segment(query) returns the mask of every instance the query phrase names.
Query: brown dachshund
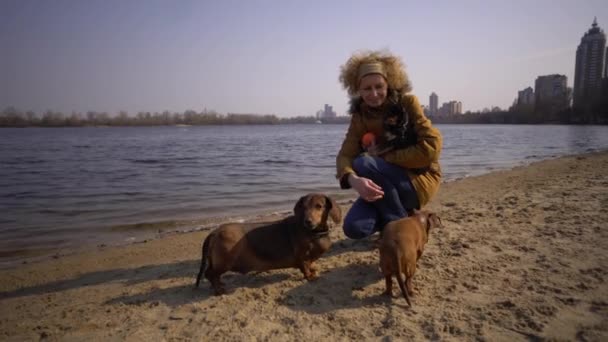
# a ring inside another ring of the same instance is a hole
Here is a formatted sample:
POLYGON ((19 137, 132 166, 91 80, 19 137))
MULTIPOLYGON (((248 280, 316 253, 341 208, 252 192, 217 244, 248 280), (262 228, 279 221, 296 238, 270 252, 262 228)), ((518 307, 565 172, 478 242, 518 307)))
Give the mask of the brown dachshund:
POLYGON ((307 280, 312 280, 318 277, 317 272, 312 263, 331 247, 329 233, 328 216, 335 223, 341 222, 341 210, 334 200, 322 194, 309 194, 300 198, 294 208, 294 214, 278 222, 245 224, 239 223, 230 223, 220 226, 209 234, 204 241, 202 249, 202 260, 195 287, 198 287, 203 273, 210 282, 216 295, 225 293, 224 285, 220 280, 221 275, 229 271, 244 273, 294 267, 299 268, 307 280))
POLYGON ((386 287, 385 295, 392 296, 392 275, 396 276, 398 284, 408 305, 412 307, 409 297, 413 292, 412 279, 416 270, 416 265, 423 252, 425 244, 428 242, 429 233, 431 228, 441 227, 441 222, 439 217, 433 213, 426 211, 417 211, 412 214, 414 215, 388 223, 383 230, 379 246, 380 256, 380 265, 382 272, 385 277, 386 287), (405 274, 405 284, 401 273, 405 274))

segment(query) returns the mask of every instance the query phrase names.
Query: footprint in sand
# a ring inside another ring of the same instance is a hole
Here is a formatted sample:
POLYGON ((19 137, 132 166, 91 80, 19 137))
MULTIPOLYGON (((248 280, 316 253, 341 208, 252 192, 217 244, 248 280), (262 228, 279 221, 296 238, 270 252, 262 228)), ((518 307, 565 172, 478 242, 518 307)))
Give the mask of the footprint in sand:
POLYGON ((554 204, 550 204, 550 205, 543 207, 542 208, 543 211, 556 211, 560 210, 560 207, 558 205, 554 204))
POLYGON ((538 332, 542 331, 544 325, 542 322, 538 322, 535 318, 534 312, 528 308, 521 308, 517 307, 514 311, 515 316, 518 320, 517 326, 524 328, 529 328, 538 332))
POLYGON ((556 296, 555 299, 561 302, 566 305, 570 306, 574 306, 578 305, 581 301, 581 300, 576 298, 570 297, 562 297, 556 296))
POLYGON ((596 301, 595 300, 591 302, 591 306, 589 307, 589 311, 597 313, 604 313, 604 314, 608 313, 608 303, 604 301, 600 300, 596 301))
POLYGON ((594 278, 603 284, 604 278, 605 273, 606 275, 606 271, 601 268, 597 267, 596 268, 582 269, 578 271, 582 274, 590 276, 594 278))
POLYGON ((533 309, 538 313, 544 316, 550 317, 555 315, 556 314, 558 310, 555 306, 548 304, 544 304, 533 307, 535 308, 533 309))

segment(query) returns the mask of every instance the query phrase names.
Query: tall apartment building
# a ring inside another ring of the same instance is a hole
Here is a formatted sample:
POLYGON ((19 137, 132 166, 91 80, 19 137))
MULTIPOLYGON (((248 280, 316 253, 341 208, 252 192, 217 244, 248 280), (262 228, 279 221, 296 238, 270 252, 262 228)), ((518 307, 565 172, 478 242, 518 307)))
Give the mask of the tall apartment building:
POLYGON ((567 77, 564 75, 553 74, 553 75, 540 76, 536 78, 534 91, 535 95, 535 111, 550 116, 568 108, 569 106, 569 97, 567 85, 567 77))
POLYGON ((525 88, 525 89, 518 92, 517 105, 522 106, 526 106, 533 105, 534 103, 534 90, 530 87, 525 88))
POLYGON ((324 107, 324 109, 318 111, 316 117, 317 115, 317 119, 329 119, 336 118, 337 114, 333 111, 333 107, 327 104, 325 104, 324 107))
POLYGON ((606 36, 603 31, 598 25, 596 19, 594 19, 592 26, 583 36, 576 52, 575 76, 574 81, 573 107, 580 109, 585 111, 589 109, 593 102, 597 100, 600 94, 602 83, 602 78, 608 77, 608 50, 606 47, 606 36))
POLYGON ((433 115, 433 116, 438 114, 438 97, 436 93, 434 92, 432 92, 429 98, 429 110, 431 115, 433 115))
POLYGON ((454 101, 455 103, 455 114, 460 114, 464 113, 462 111, 462 103, 459 101, 454 101))
POLYGON ((449 102, 443 103, 441 107, 438 110, 438 115, 441 116, 450 116, 458 114, 462 114, 462 103, 459 101, 451 101, 449 102))

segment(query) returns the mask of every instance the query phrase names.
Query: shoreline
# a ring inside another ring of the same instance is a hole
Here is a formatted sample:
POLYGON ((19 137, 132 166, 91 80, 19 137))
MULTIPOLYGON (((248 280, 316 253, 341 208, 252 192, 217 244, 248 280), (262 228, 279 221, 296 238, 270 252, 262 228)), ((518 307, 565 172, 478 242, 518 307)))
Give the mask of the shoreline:
POLYGON ((0 337, 4 340, 177 340, 380 340, 389 339, 412 340, 506 340, 519 341, 546 339, 601 341, 608 339, 608 230, 608 150, 541 161, 527 165, 443 184, 438 194, 428 207, 441 217, 444 226, 431 233, 414 280, 415 291, 412 309, 396 294, 391 298, 383 297, 384 281, 378 269, 378 253, 370 239, 354 240, 345 238, 338 224, 330 233, 334 245, 317 263, 322 275, 316 282, 305 282, 298 270, 288 269, 242 275, 228 272, 223 278, 229 290, 227 295, 214 297, 207 280, 196 290, 192 289, 200 261, 200 248, 207 231, 174 234, 142 244, 97 248, 81 253, 0 270, 0 337))
MULTIPOLYGON (((233 127, 216 130, 203 129, 180 132, 169 129, 140 130, 134 128, 126 135, 118 129, 101 134, 83 134, 58 130, 34 132, 24 135, 15 132, 5 135, 6 151, 19 150, 21 156, 5 153, 6 168, 2 168, 3 191, 0 195, 0 206, 6 207, 0 227, 0 264, 46 253, 50 249, 58 249, 63 254, 68 249, 93 248, 98 245, 120 245, 162 237, 167 231, 203 229, 210 222, 231 221, 235 219, 246 219, 270 211, 290 210, 296 197, 311 191, 321 191, 333 195, 354 197, 354 191, 340 190, 334 177, 335 155, 329 152, 338 150, 344 127, 319 128, 307 126, 294 135, 288 129, 267 127, 254 130, 233 127), (214 157, 214 150, 197 148, 208 144, 209 138, 223 151, 236 143, 244 148, 223 159, 214 157), (311 143, 302 155, 289 153, 282 147, 283 135, 299 149, 311 143), (171 153, 165 153, 156 136, 176 141, 171 153), (112 162, 107 162, 106 151, 112 151, 112 162), (48 142, 37 148, 33 148, 40 142, 48 142)), ((466 128, 448 125, 441 130, 450 143, 444 147, 441 160, 445 181, 507 169, 539 160, 608 147, 607 127, 515 126, 472 127, 466 128)))
MULTIPOLYGON (((154 221, 100 228, 98 232, 107 235, 102 239, 95 241, 87 239, 77 241, 81 247, 67 246, 42 246, 31 248, 26 247, 0 251, 0 270, 9 269, 23 265, 79 254, 90 249, 108 248, 143 244, 177 234, 185 234, 197 232, 207 232, 222 224, 232 222, 261 222, 280 219, 290 214, 289 210, 258 209, 245 211, 231 215, 202 217, 185 220, 161 221, 154 221)), ((540 160, 538 156, 530 156, 508 167, 494 169, 478 170, 472 174, 460 177, 447 178, 442 181, 442 187, 448 184, 499 172, 511 171, 547 161, 556 159, 604 153, 608 152, 606 149, 595 149, 586 153, 578 154, 553 155, 547 156, 540 160)), ((337 202, 343 206, 349 206, 356 198, 356 194, 350 190, 341 190, 337 185, 334 194, 338 193, 337 202)), ((92 230, 93 234, 98 230, 92 230)))
MULTIPOLYGON (((208 232, 222 224, 232 222, 264 222, 282 219, 290 214, 289 210, 260 210, 227 216, 216 216, 183 221, 153 222, 111 227, 101 230, 116 235, 113 239, 109 238, 99 241, 86 243, 80 247, 48 247, 44 246, 33 248, 24 248, 0 251, 0 270, 14 268, 23 265, 32 264, 58 258, 80 254, 91 249, 106 249, 116 247, 123 247, 140 244, 145 244, 152 241, 161 240, 169 236, 202 232, 208 232)), ((337 203, 343 206, 349 205, 356 197, 352 196, 341 196, 337 203)))

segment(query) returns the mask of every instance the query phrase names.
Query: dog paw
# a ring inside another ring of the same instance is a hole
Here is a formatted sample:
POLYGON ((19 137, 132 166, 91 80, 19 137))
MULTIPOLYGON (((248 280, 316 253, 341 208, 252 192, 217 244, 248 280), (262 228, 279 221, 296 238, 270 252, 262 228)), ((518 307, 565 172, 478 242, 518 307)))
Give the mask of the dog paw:
POLYGON ((318 279, 319 278, 319 274, 316 272, 311 272, 310 274, 305 276, 305 279, 309 281, 313 281, 318 279))

